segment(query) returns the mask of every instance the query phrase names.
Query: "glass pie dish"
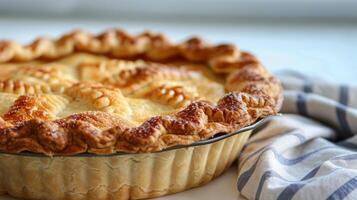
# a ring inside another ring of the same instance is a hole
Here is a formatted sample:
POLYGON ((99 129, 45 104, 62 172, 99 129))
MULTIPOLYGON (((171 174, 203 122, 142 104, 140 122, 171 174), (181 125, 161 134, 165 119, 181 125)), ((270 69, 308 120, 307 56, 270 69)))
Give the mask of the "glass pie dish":
POLYGON ((118 199, 142 199, 156 197, 184 191, 207 183, 224 172, 236 159, 252 132, 268 120, 265 118, 234 133, 218 135, 213 138, 187 145, 175 146, 159 152, 149 153, 119 153, 108 155, 80 154, 72 156, 59 156, 49 157, 41 154, 26 152, 16 154, 0 153, 0 192, 19 198, 42 199, 65 199, 69 200, 80 199, 118 199))

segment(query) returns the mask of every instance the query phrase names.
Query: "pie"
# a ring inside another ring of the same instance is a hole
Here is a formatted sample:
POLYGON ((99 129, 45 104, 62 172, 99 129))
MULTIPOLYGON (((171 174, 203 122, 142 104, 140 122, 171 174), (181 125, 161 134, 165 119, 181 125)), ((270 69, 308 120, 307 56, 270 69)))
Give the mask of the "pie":
POLYGON ((216 133, 231 133, 251 124, 260 118, 276 114, 279 110, 282 100, 282 90, 279 81, 270 74, 252 54, 242 51, 230 44, 211 45, 198 38, 192 38, 182 43, 174 44, 168 41, 163 35, 147 32, 134 36, 120 30, 111 30, 98 35, 94 35, 81 31, 75 31, 56 39, 41 38, 26 46, 10 41, 0 41, 0 102, 0 151, 15 153, 26 151, 51 155, 70 155, 88 152, 98 154, 111 154, 117 152, 150 152, 159 151, 171 146, 191 143, 213 137, 216 133))
POLYGON ((27 199, 55 199, 59 200, 72 199, 139 199, 160 196, 186 190, 208 182, 228 168, 237 157, 252 130, 250 126, 261 119, 278 113, 282 103, 282 88, 280 82, 269 73, 255 56, 230 44, 213 45, 195 37, 181 43, 171 43, 164 35, 147 32, 136 35, 131 35, 121 30, 114 29, 95 35, 82 31, 75 31, 56 39, 40 38, 28 45, 22 45, 12 41, 0 41, 0 193, 7 193, 15 197, 27 199), (208 144, 199 143, 212 140, 208 144))

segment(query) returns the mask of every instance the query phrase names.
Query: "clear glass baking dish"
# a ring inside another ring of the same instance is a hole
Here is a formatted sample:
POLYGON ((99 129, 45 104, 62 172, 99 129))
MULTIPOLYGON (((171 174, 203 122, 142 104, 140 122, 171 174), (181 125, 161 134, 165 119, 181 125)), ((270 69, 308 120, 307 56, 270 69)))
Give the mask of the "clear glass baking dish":
POLYGON ((108 155, 82 154, 71 156, 56 156, 50 157, 45 155, 26 152, 17 154, 0 153, 0 193, 23 199, 79 200, 138 199, 157 197, 182 191, 205 184, 225 171, 236 159, 252 132, 262 125, 268 118, 259 120, 255 123, 236 132, 228 134, 218 134, 210 139, 196 142, 192 144, 176 146, 158 152, 148 153, 119 153, 108 155))

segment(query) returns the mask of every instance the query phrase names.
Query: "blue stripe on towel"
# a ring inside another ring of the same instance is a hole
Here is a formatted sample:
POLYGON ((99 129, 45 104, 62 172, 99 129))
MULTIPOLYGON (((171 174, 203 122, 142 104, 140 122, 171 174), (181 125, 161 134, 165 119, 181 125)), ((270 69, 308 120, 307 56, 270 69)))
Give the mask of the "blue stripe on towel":
POLYGON ((347 106, 348 104, 349 95, 348 92, 349 91, 348 86, 344 85, 341 85, 340 88, 340 93, 339 100, 341 104, 347 106))
POLYGON ((305 83, 303 87, 304 92, 307 93, 312 93, 313 92, 312 85, 308 83, 305 83))
POLYGON ((299 93, 297 96, 297 101, 296 103, 298 111, 299 114, 304 116, 308 116, 306 101, 306 97, 305 93, 299 93))
MULTIPOLYGON (((316 167, 306 175, 300 180, 295 181, 291 181, 287 180, 278 174, 276 172, 272 173, 272 170, 269 170, 264 173, 260 180, 255 199, 259 199, 260 194, 263 186, 265 182, 268 178, 273 177, 279 178, 284 181, 286 182, 290 182, 294 183, 285 188, 281 193, 277 199, 282 200, 288 200, 292 198, 298 191, 299 190, 309 182, 305 182, 310 179, 314 178, 319 169, 323 166, 325 162, 316 167)), ((351 160, 356 160, 357 158, 357 154, 349 154, 347 155, 339 156, 329 159, 329 161, 336 160, 342 160, 346 161, 351 160)), ((345 187, 343 186, 339 188, 341 189, 336 190, 334 193, 340 194, 347 191, 344 190, 351 190, 351 188, 356 189, 357 185, 354 185, 355 182, 353 182, 353 185, 349 184, 348 183, 345 187)), ((331 174, 338 170, 345 169, 340 167, 333 170, 329 173, 331 174)), ((336 198, 339 199, 344 199, 342 198, 336 198)), ((350 193, 351 191, 347 192, 350 193)))
MULTIPOLYGON (((278 200, 288 200, 292 199, 292 198, 302 187, 306 185, 306 183, 295 183, 287 186, 280 194, 277 199, 278 200)), ((321 167, 321 165, 319 165, 312 170, 299 181, 304 181, 310 179, 315 176, 321 167)))
POLYGON ((350 154, 346 155, 338 156, 330 160, 357 160, 357 155, 355 152, 354 154, 350 154))
POLYGON ((255 200, 258 200, 260 197, 263 186, 266 180, 272 177, 276 177, 283 180, 287 181, 289 180, 287 180, 278 174, 276 171, 272 170, 267 170, 269 171, 265 171, 260 180, 257 191, 255 196, 255 200))
POLYGON ((279 153, 273 148, 268 148, 263 151, 259 156, 251 168, 246 171, 240 175, 238 180, 237 187, 239 191, 242 191, 244 187, 247 183, 254 172, 262 156, 266 151, 271 150, 273 151, 274 156, 280 164, 289 166, 290 165, 294 165, 301 162, 311 156, 323 150, 327 149, 336 148, 340 148, 336 146, 326 146, 321 148, 320 148, 313 151, 292 159, 288 159, 279 153))
POLYGON ((350 150, 357 151, 357 144, 355 143, 354 143, 347 141, 341 141, 343 142, 336 143, 336 145, 346 148, 350 150))
POLYGON ((293 135, 297 137, 300 141, 300 143, 302 143, 306 141, 306 139, 304 135, 297 133, 292 133, 288 135, 293 135))
POLYGON ((348 196, 350 193, 356 189, 357 189, 357 176, 348 181, 331 194, 327 199, 328 200, 341 200, 348 196))
MULTIPOLYGON (((280 179, 286 182, 293 183, 290 185, 303 185, 307 184, 310 179, 314 178, 314 177, 321 167, 321 165, 315 168, 306 175, 303 178, 303 179, 295 181, 291 181, 286 179, 273 170, 269 170, 265 172, 260 180, 257 191, 255 197, 256 200, 258 200, 260 197, 261 192, 265 181, 272 177, 280 179)), ((283 197, 282 198, 280 194, 279 197, 276 199, 287 200, 289 199, 289 196, 283 197)), ((299 190, 301 188, 300 186, 299 190)), ((291 199, 292 195, 290 198, 291 199)), ((336 171, 335 169, 334 171, 336 171)))
MULTIPOLYGON (((255 151, 244 159, 245 160, 240 160, 240 165, 243 166, 246 161, 247 161, 256 155, 266 149, 271 149, 271 146, 269 145, 265 146, 264 146, 258 150, 255 151)), ((302 143, 306 141, 305 135, 304 137, 302 134, 296 133, 290 133, 285 135, 286 136, 294 136, 298 138, 300 143, 302 143)), ((266 151, 262 152, 264 153, 266 151)))
POLYGON ((336 109, 337 118, 341 129, 340 135, 339 136, 344 139, 349 137, 353 135, 347 120, 347 109, 349 95, 348 94, 348 87, 344 85, 341 85, 340 88, 339 100, 340 104, 337 104, 336 109))
POLYGON ((311 152, 307 153, 303 155, 292 159, 288 159, 283 156, 283 155, 279 153, 274 149, 273 150, 275 157, 279 162, 280 164, 287 165, 294 165, 301 162, 312 155, 313 155, 323 150, 327 149, 336 148, 335 146, 327 146, 315 150, 311 152))

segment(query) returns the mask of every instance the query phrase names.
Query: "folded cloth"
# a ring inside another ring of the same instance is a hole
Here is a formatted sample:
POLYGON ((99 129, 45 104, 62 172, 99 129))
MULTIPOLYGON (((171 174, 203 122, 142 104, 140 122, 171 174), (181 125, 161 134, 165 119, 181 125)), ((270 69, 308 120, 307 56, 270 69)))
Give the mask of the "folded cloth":
POLYGON ((249 199, 279 199, 283 200, 296 199, 357 199, 357 87, 336 84, 322 80, 305 76, 296 72, 280 73, 278 75, 282 81, 284 89, 284 101, 282 111, 283 115, 272 118, 269 123, 254 134, 245 146, 239 160, 237 188, 241 195, 249 199))

